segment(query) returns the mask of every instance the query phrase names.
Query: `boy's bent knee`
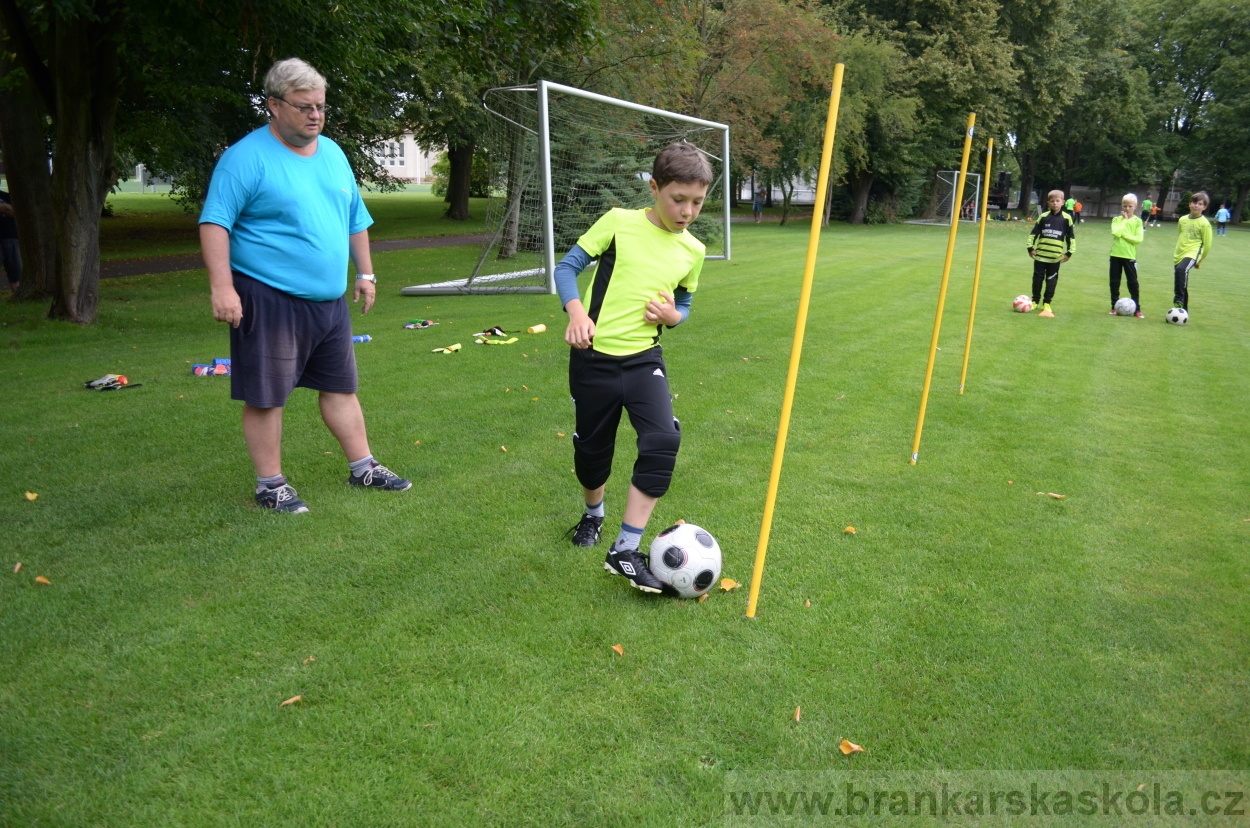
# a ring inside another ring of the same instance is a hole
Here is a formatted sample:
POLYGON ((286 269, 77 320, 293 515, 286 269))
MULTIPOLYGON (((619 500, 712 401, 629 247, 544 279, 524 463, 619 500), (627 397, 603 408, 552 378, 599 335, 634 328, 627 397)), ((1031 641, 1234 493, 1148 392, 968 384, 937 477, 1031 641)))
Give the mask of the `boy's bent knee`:
POLYGON ((681 439, 679 427, 671 432, 651 432, 638 436, 638 456, 635 466, 632 484, 649 497, 662 497, 667 491, 670 484, 681 439))

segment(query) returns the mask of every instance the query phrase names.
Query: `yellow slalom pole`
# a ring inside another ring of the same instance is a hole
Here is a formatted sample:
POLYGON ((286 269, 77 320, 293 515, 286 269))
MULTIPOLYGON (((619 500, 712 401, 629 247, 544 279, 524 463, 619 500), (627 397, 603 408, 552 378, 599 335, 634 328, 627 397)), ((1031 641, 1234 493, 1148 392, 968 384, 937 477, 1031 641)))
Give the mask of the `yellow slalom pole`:
POLYGON ((953 206, 951 222, 930 349, 922 391, 922 395, 910 462, 913 465, 917 464, 927 402, 940 332, 941 322, 952 262, 962 200, 975 122, 975 113, 970 113, 968 120, 955 198, 953 206))
POLYGON ((988 196, 993 168, 993 139, 990 138, 987 145, 985 182, 982 195, 978 245, 975 264, 970 312, 958 394, 963 394, 969 360, 977 302, 985 234, 988 216, 988 196))
POLYGON ((824 208, 843 79, 844 64, 835 64, 830 101, 818 177, 818 181, 803 280, 779 426, 749 595, 746 617, 754 619, 768 545, 775 503, 788 435, 788 429, 803 344, 824 208))

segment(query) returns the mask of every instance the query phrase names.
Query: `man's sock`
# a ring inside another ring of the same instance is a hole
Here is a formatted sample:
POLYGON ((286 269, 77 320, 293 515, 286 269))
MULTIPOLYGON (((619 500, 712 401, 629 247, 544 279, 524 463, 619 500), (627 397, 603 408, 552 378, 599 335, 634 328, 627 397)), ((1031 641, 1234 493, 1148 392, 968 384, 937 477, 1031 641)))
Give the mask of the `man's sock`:
POLYGON ((358 477, 363 476, 372 466, 375 460, 371 454, 359 460, 349 463, 350 472, 353 477, 358 477))
POLYGON ((585 508, 584 514, 591 517, 603 518, 605 515, 604 501, 602 500, 596 506, 586 505, 585 508))
POLYGON ((622 523, 620 532, 613 548, 619 550, 638 550, 644 530, 644 528, 634 527, 626 523, 622 523))
POLYGON ((257 477, 256 493, 271 489, 278 488, 286 483, 286 479, 284 475, 280 473, 271 477, 257 477))

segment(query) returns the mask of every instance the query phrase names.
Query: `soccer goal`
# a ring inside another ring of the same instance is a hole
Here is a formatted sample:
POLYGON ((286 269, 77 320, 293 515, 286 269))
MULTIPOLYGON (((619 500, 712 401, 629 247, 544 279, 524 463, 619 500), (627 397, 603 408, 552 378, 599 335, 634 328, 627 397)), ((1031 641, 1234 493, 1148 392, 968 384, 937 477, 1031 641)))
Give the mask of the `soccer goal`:
POLYGON ((726 125, 654 108, 542 80, 535 85, 489 89, 482 98, 489 115, 489 127, 482 141, 489 167, 489 194, 485 219, 488 234, 471 273, 465 278, 402 288, 403 295, 495 293, 555 293, 554 265, 595 221, 612 207, 638 208, 652 204, 648 181, 654 157, 666 144, 681 140, 695 145, 712 165, 714 180, 700 216, 688 229, 707 247, 707 259, 730 258, 729 130, 726 125))
POLYGON ((906 223, 946 226, 951 224, 952 216, 958 216, 961 221, 978 222, 980 217, 981 174, 967 172, 962 203, 956 206, 959 171, 938 171, 935 187, 936 212, 933 217, 913 220, 906 223))

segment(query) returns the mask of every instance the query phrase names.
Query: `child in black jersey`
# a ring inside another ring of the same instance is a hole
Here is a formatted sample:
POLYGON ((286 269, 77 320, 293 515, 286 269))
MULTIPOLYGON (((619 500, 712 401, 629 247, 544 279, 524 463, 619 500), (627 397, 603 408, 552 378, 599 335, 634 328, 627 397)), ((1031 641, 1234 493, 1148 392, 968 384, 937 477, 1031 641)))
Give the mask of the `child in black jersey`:
POLYGON ((1032 284, 1032 301, 1039 311, 1039 316, 1053 317, 1050 304, 1056 289, 1060 265, 1070 259, 1074 251, 1074 233, 1072 216, 1064 210, 1064 193, 1059 190, 1052 190, 1048 195, 1049 212, 1043 214, 1036 222, 1031 232, 1027 248, 1029 256, 1035 260, 1032 284))

